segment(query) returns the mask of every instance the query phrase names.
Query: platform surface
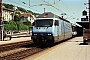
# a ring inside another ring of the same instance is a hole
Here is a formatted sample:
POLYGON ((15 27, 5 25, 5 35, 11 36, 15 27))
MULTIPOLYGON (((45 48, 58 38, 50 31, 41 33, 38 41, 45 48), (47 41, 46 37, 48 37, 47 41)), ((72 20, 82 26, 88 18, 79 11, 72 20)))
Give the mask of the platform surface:
POLYGON ((61 43, 55 46, 50 48, 38 53, 23 59, 24 60, 90 60, 90 45, 85 45, 81 44, 83 43, 83 37, 76 37, 74 38, 69 40, 63 43, 61 43))
POLYGON ((19 38, 15 37, 17 38, 13 37, 15 38, 11 38, 11 41, 10 38, 5 38, 4 41, 0 41, 0 45, 13 43, 24 41, 32 40, 31 39, 31 37, 17 37, 19 38))

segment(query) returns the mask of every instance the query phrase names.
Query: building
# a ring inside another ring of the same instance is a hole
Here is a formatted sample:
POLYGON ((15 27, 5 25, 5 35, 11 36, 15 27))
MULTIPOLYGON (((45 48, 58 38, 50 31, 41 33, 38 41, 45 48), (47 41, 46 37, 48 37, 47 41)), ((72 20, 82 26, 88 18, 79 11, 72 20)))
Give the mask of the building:
POLYGON ((21 13, 21 17, 20 22, 22 22, 26 24, 28 20, 29 21, 32 23, 33 23, 35 19, 35 15, 34 15, 30 13, 26 13, 19 11, 18 11, 16 6, 12 8, 14 8, 14 10, 13 10, 6 8, 4 7, 6 6, 2 6, 2 21, 7 21, 14 20, 14 16, 15 10, 16 10, 21 13))
POLYGON ((3 6, 2 9, 2 21, 6 21, 13 20, 13 16, 14 10, 13 10, 6 8, 3 6))
POLYGON ((26 24, 27 24, 27 21, 31 21, 29 22, 33 23, 35 19, 35 16, 30 13, 23 13, 22 15, 21 13, 21 17, 20 21, 26 24))

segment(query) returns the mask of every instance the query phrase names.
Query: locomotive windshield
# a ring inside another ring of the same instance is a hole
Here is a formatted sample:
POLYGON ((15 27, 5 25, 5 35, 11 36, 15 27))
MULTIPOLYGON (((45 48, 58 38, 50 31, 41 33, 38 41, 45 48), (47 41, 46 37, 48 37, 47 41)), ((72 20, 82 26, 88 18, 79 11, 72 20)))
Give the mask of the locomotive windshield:
POLYGON ((41 20, 36 20, 35 25, 37 27, 52 27, 53 24, 53 20, 51 19, 39 19, 41 20))

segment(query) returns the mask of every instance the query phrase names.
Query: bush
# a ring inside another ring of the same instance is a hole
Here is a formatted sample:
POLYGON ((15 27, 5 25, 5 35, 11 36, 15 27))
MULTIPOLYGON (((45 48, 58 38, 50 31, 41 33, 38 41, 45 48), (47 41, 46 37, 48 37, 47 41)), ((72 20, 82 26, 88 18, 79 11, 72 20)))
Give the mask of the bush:
POLYGON ((16 22, 12 20, 10 20, 7 25, 6 23, 4 26, 4 30, 28 30, 28 26, 23 24, 22 22, 16 22))
POLYGON ((15 22, 12 20, 11 20, 8 22, 9 23, 4 25, 4 30, 17 30, 17 26, 15 22))

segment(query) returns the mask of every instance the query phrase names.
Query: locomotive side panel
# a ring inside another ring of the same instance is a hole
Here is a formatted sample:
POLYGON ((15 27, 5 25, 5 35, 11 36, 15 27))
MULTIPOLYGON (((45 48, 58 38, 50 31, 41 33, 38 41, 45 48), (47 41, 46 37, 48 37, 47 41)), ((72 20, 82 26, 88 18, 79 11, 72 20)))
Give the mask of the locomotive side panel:
POLYGON ((60 29, 59 30, 61 31, 59 37, 61 38, 59 39, 60 41, 64 40, 64 21, 62 20, 60 20, 60 29))
POLYGON ((65 33, 64 31, 65 34, 64 38, 67 39, 72 37, 72 28, 71 23, 64 21, 64 27, 65 33))
POLYGON ((59 20, 59 26, 56 28, 53 29, 57 31, 53 33, 57 33, 54 37, 54 41, 57 42, 67 39, 72 37, 72 28, 71 23, 68 22, 64 20, 59 20))

